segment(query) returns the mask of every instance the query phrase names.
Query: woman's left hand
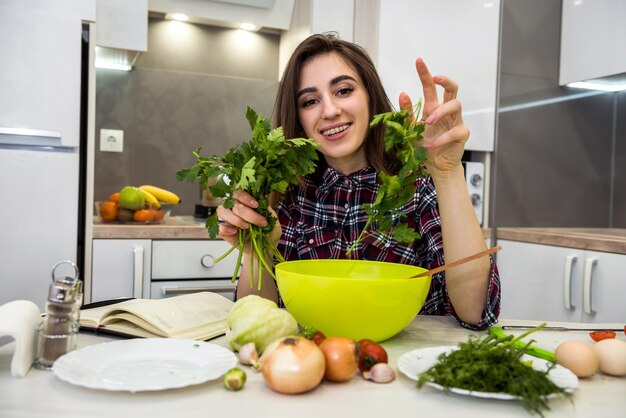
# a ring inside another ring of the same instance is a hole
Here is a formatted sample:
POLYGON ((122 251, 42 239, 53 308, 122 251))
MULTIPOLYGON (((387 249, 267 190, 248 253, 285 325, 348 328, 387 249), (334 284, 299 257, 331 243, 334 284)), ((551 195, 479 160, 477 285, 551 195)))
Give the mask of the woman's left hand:
MULTIPOLYGON (((450 173, 460 165, 465 145, 469 137, 469 129, 463 122, 461 111, 461 102, 457 99, 458 85, 454 80, 444 76, 432 76, 423 60, 419 57, 416 61, 416 69, 423 87, 423 94, 424 98, 422 120, 426 122, 426 126, 421 143, 427 150, 428 154, 425 164, 430 174, 435 176, 450 173), (439 102, 437 91, 437 84, 444 88, 443 103, 439 102)), ((399 100, 401 109, 412 108, 412 102, 407 93, 401 93, 399 100)))

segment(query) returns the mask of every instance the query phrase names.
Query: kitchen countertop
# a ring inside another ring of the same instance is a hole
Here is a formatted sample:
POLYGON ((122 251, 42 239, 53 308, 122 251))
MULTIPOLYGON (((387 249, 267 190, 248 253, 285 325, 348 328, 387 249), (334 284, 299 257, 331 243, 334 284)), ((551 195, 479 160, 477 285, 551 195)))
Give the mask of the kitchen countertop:
MULTIPOLYGON (((520 417, 527 418, 531 416, 518 402, 483 399, 451 394, 428 387, 418 390, 414 382, 398 372, 397 360, 404 353, 421 347, 449 345, 464 341, 472 334, 485 335, 461 328, 452 317, 418 316, 403 332, 383 343, 389 354, 389 362, 397 373, 397 379, 388 384, 375 384, 356 376, 348 382, 337 384, 326 382, 309 393, 297 395, 281 395, 270 390, 264 383, 261 374, 245 368, 249 379, 241 392, 230 392, 224 389, 220 380, 173 390, 131 393, 94 390, 72 385, 56 378, 53 373, 33 369, 23 378, 10 378, 10 363, 13 343, 0 347, 0 417, 22 418, 57 417, 71 418, 96 417, 134 418, 148 416, 152 418, 171 417, 182 418, 205 417, 299 417, 332 418, 367 417, 378 418, 390 416, 414 417, 426 414, 435 417, 520 417)), ((626 378, 612 377, 598 373, 592 377, 581 380, 573 398, 573 403, 563 398, 552 399, 546 416, 571 418, 596 416, 611 417, 622 417, 626 406, 626 378)), ((553 350, 560 342, 570 339, 578 339, 590 343, 586 331, 569 332, 540 331, 533 334, 539 347, 553 350)), ((79 337, 79 347, 116 339, 82 332, 79 337)), ((227 346, 225 336, 211 341, 221 346, 227 346)))
MULTIPOLYGON (((195 218, 191 216, 172 216, 162 223, 149 225, 123 224, 116 222, 102 222, 99 217, 94 217, 93 230, 93 239, 209 239, 204 220, 195 218)), ((483 231, 485 238, 489 238, 491 233, 488 228, 483 231)))
POLYGON ((532 243, 607 252, 622 254, 626 254, 626 229, 612 228, 571 228, 523 227, 498 227, 496 233, 497 239, 517 241, 532 243))
POLYGON ((191 216, 174 216, 169 218, 160 224, 123 224, 116 222, 102 222, 99 217, 94 217, 93 230, 93 239, 209 239, 209 235, 204 223, 205 221, 200 219, 196 219, 191 216))

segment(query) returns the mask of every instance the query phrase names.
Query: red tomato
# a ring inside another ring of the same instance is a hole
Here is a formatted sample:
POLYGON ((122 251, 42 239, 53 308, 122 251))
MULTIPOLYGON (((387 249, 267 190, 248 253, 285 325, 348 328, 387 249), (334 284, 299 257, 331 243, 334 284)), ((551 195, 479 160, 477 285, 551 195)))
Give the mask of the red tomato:
POLYGON ((358 342, 361 348, 361 353, 359 359, 359 369, 361 372, 368 371, 377 363, 388 363, 388 357, 387 353, 383 347, 369 339, 363 339, 358 342))
POLYGON ((318 346, 320 346, 322 342, 326 339, 326 337, 322 332, 318 331, 311 337, 311 340, 318 346))
POLYGON ((605 330, 607 331, 594 331, 589 333, 590 337, 595 341, 597 342, 605 339, 609 339, 617 337, 615 332, 610 330, 605 330))

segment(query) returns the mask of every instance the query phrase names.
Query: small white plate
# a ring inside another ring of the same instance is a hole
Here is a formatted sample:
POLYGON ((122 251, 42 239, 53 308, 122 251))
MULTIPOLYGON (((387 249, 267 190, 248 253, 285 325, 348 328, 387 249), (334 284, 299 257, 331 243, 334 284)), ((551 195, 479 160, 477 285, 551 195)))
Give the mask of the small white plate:
MULTIPOLYGON (((440 346, 438 347, 430 347, 413 350, 402 355, 397 362, 399 370, 409 378, 413 380, 417 380, 419 375, 437 363, 439 355, 443 353, 448 353, 459 348, 456 346, 440 346)), ((557 364, 548 374, 548 377, 558 386, 564 389, 568 392, 573 392, 578 386, 578 378, 569 370, 557 364)), ((481 392, 458 388, 448 388, 450 392, 457 394, 482 398, 506 400, 511 400, 518 399, 518 397, 507 393, 481 392)), ((548 361, 525 355, 522 358, 523 361, 531 361, 533 369, 545 371, 551 365, 548 361)), ((431 382, 426 382, 427 385, 440 390, 445 390, 444 386, 431 382)))
POLYGON ((219 378, 237 364, 237 359, 232 351, 211 343, 184 339, 148 338, 115 341, 89 346, 67 353, 54 362, 53 371, 58 378, 69 383, 94 389, 114 391, 154 391, 188 386, 202 383, 219 378))

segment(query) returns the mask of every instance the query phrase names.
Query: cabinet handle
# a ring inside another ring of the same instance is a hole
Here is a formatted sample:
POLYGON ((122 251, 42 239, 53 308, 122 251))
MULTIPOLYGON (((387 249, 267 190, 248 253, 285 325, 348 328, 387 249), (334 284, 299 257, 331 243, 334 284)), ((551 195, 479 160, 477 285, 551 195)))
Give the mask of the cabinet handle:
POLYGON ((577 256, 573 255, 568 255, 565 259, 565 264, 563 280, 563 302, 565 309, 570 310, 574 309, 575 307, 571 302, 571 281, 573 266, 577 260, 577 256))
POLYGON ((592 287, 593 269, 597 263, 597 259, 589 257, 585 259, 583 282, 583 309, 585 314, 591 315, 595 315, 596 313, 592 308, 592 292, 591 285, 592 287))
POLYGON ((218 293, 223 292, 230 292, 234 291, 235 286, 208 286, 204 287, 162 287, 161 290, 163 296, 185 294, 205 291, 216 292, 218 293))
POLYGON ((133 268, 133 297, 138 298, 142 298, 143 282, 143 263, 144 247, 134 247, 133 250, 134 259, 133 268))

